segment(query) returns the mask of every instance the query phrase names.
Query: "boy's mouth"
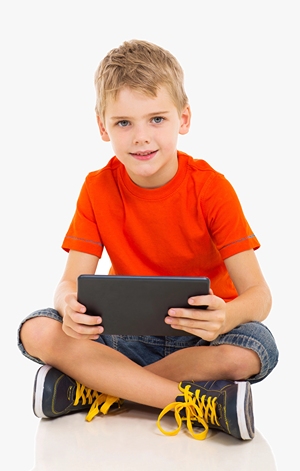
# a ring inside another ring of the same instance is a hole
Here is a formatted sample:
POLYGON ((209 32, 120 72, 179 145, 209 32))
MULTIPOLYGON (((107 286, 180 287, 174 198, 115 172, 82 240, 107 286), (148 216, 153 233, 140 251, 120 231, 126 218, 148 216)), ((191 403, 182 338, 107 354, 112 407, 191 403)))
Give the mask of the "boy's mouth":
POLYGON ((153 151, 152 150, 150 151, 141 151, 133 153, 131 153, 129 154, 135 158, 135 159, 140 160, 149 160, 154 157, 157 152, 157 150, 153 151))

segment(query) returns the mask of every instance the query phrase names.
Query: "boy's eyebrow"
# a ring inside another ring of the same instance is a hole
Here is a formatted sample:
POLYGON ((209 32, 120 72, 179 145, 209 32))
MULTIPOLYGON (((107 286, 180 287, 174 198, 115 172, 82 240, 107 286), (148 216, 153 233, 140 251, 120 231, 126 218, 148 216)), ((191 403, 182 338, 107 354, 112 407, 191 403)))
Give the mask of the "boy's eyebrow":
MULTIPOLYGON (((158 116, 163 114, 167 114, 170 112, 168 111, 160 111, 156 112, 152 112, 142 117, 158 116)), ((125 116, 113 116, 108 119, 115 120, 128 120, 132 119, 132 117, 123 115, 125 116)))

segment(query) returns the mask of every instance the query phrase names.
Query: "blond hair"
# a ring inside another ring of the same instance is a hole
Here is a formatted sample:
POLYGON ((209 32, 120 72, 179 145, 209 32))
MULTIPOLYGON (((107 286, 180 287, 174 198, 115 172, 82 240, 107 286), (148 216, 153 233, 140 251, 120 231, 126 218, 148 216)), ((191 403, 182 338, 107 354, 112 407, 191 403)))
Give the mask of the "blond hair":
POLYGON ((109 97, 116 99, 119 90, 123 87, 128 87, 151 97, 157 96, 158 89, 162 86, 166 87, 174 104, 180 114, 183 108, 188 104, 188 99, 184 89, 184 76, 182 68, 175 57, 168 51, 154 44, 141 40, 126 41, 119 47, 111 50, 100 63, 96 71, 94 80, 96 91, 96 113, 104 123, 105 119, 105 113, 107 101, 109 97))

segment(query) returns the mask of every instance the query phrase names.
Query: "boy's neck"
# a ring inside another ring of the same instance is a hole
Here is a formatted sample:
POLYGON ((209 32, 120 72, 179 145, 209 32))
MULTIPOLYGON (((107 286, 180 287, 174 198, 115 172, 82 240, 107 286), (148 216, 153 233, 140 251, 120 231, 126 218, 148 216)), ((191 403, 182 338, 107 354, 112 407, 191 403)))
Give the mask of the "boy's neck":
POLYGON ((164 186, 172 180, 175 176, 178 170, 178 158, 176 154, 172 165, 168 164, 168 166, 160 168, 159 171, 151 175, 147 175, 147 172, 145 172, 145 175, 137 175, 133 173, 125 167, 126 172, 133 183, 139 187, 151 190, 152 189, 156 189, 164 186))

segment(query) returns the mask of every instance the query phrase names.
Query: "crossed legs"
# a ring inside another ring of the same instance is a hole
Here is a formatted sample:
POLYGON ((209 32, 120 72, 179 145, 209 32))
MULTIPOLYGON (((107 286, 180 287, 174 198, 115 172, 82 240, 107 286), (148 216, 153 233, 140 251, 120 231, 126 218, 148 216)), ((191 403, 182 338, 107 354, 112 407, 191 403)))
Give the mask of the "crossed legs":
POLYGON ((76 340, 66 335, 63 331, 60 323, 47 317, 37 317, 26 321, 21 330, 21 340, 26 350, 29 354, 58 369, 87 387, 100 392, 161 409, 173 402, 178 394, 178 382, 185 380, 203 381, 208 380, 244 380, 260 372, 260 361, 257 354, 251 350, 230 345, 191 347, 175 352, 160 360, 145 367, 141 367, 116 350, 96 342, 88 340, 76 340))

